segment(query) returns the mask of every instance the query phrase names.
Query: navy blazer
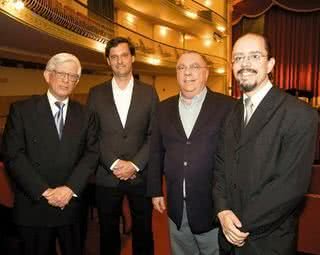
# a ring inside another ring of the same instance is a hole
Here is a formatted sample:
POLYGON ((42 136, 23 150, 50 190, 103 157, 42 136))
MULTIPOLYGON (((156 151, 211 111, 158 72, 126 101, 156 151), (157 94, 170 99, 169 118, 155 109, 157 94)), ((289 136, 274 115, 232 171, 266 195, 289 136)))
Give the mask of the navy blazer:
POLYGON ((231 109, 234 103, 232 98, 208 90, 198 117, 189 138, 186 137, 179 114, 179 95, 172 97, 160 103, 153 127, 148 178, 147 194, 153 197, 162 196, 162 174, 166 176, 168 214, 171 220, 180 228, 182 219, 183 205, 183 179, 185 179, 186 185, 186 204, 189 224, 193 233, 200 233, 209 231, 214 227, 215 217, 213 207, 212 191, 215 153, 221 130, 222 125, 228 113, 231 109))

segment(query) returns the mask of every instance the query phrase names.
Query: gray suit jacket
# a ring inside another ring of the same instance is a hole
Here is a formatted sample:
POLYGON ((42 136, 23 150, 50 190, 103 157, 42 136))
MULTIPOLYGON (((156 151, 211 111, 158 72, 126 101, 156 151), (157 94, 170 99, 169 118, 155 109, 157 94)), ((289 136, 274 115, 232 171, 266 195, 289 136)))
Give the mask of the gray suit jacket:
POLYGON ((133 184, 144 182, 149 154, 149 138, 151 134, 151 123, 158 101, 158 97, 154 88, 139 81, 134 80, 133 92, 126 123, 125 128, 122 127, 121 121, 114 101, 112 89, 111 81, 106 82, 95 87, 90 90, 88 100, 89 107, 97 114, 100 124, 99 138, 100 150, 100 159, 96 175, 96 184, 107 187, 115 187, 119 184, 119 179, 115 177, 110 169, 110 167, 116 159, 129 160, 133 162, 140 170, 134 180, 127 180, 133 184))
POLYGON ((230 254, 258 255, 275 253, 285 255, 291 255, 295 253, 295 244, 297 220, 297 210, 299 205, 308 189, 314 152, 317 130, 317 112, 308 105, 281 91, 277 88, 273 87, 264 98, 252 116, 247 126, 242 129, 243 109, 242 99, 227 118, 223 140, 220 145, 216 159, 214 194, 215 207, 217 212, 230 208, 239 218, 243 226, 241 230, 250 232, 249 238, 242 248, 230 247, 229 243, 221 236, 222 247, 235 250, 230 254))

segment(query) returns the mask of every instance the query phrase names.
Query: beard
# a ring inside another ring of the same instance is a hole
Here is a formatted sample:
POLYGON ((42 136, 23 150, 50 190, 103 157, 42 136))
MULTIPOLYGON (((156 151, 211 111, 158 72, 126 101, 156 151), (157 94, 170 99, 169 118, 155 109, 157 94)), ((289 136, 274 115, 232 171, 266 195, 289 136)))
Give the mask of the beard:
POLYGON ((240 90, 246 93, 249 92, 253 91, 257 86, 257 82, 251 83, 251 84, 246 82, 242 82, 238 80, 239 84, 240 90))
POLYGON ((257 71, 253 69, 249 69, 248 68, 244 69, 240 69, 237 73, 237 75, 236 79, 239 83, 240 90, 246 93, 246 92, 250 92, 254 90, 257 86, 257 81, 251 81, 251 82, 246 79, 243 79, 242 73, 245 72, 255 74, 257 74, 257 71))

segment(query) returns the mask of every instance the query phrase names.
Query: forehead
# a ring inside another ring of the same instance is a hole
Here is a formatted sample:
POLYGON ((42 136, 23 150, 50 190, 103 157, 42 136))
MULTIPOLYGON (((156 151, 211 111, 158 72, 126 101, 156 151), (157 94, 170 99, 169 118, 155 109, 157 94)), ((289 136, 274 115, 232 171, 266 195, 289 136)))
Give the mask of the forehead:
POLYGON ((65 70, 73 70, 77 71, 79 67, 77 63, 74 61, 70 59, 71 60, 67 60, 56 64, 56 68, 58 69, 65 70))
POLYGON ((178 61, 177 65, 186 64, 188 64, 197 63, 201 65, 205 65, 206 64, 204 60, 199 54, 195 53, 186 53, 182 55, 181 56, 178 61))
POLYGON ((110 51, 110 55, 113 54, 115 54, 125 52, 130 52, 129 47, 130 46, 126 43, 121 43, 116 46, 111 48, 110 51))
POLYGON ((252 35, 248 35, 241 38, 237 41, 236 42, 233 48, 233 55, 235 54, 255 52, 266 52, 265 43, 263 37, 256 36, 252 35))

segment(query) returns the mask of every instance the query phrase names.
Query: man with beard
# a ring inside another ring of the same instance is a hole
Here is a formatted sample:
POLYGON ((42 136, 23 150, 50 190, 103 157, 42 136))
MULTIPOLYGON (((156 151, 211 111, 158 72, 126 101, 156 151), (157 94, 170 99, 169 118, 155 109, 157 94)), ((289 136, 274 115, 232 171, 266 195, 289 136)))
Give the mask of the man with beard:
POLYGON ((310 106, 290 95, 283 92, 271 84, 268 75, 274 67, 275 59, 270 56, 270 49, 265 37, 255 34, 246 34, 238 39, 233 47, 232 59, 234 75, 244 93, 242 97, 226 120, 223 138, 216 157, 215 182, 213 192, 217 216, 221 224, 220 241, 222 254, 253 255, 273 254, 290 255, 295 254, 298 214, 298 208, 308 188, 313 160, 317 129, 317 113, 310 106))
POLYGON ((99 142, 100 146, 100 158, 96 176, 96 196, 100 227, 100 254, 120 255, 121 247, 119 228, 122 203, 125 194, 128 198, 133 225, 132 230, 132 249, 134 255, 153 255, 152 220, 152 204, 151 199, 145 196, 146 185, 145 183, 149 153, 149 138, 151 134, 151 123, 158 101, 158 97, 153 87, 134 79, 132 73, 132 65, 135 59, 135 48, 128 39, 121 37, 115 37, 108 42, 105 51, 106 60, 113 73, 113 79, 95 87, 90 90, 88 101, 89 106, 97 115, 100 122, 99 142))

